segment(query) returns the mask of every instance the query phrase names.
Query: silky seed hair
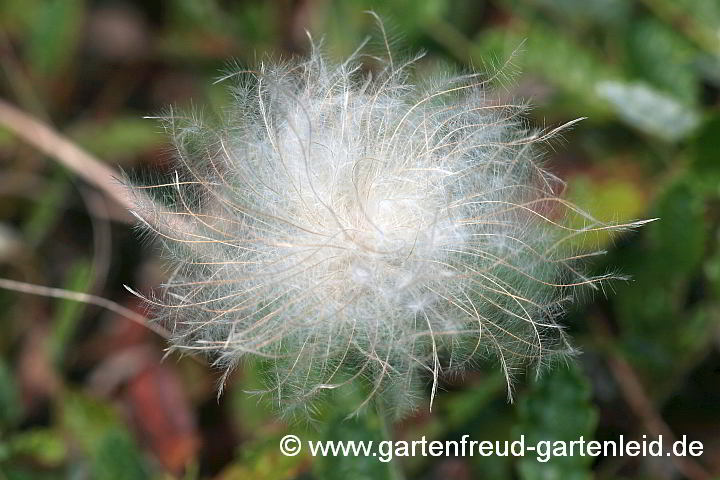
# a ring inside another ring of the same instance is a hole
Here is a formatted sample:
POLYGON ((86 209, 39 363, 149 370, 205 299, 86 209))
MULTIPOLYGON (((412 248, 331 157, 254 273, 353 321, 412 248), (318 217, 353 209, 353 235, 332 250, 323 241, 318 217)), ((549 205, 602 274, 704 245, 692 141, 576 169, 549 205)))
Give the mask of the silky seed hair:
POLYGON ((343 63, 333 63, 315 45, 307 58, 283 62, 266 60, 254 70, 232 70, 223 80, 231 85, 232 101, 219 122, 207 123, 198 115, 167 114, 162 119, 175 147, 173 172, 155 185, 136 186, 162 203, 161 210, 139 207, 134 213, 147 233, 156 237, 173 270, 168 282, 146 299, 156 319, 171 331, 171 349, 205 354, 227 374, 244 360, 254 360, 264 373, 265 388, 282 414, 314 416, 318 402, 328 395, 352 390, 352 407, 358 411, 375 400, 388 412, 399 418, 425 400, 431 408, 441 376, 476 367, 481 359, 495 359, 511 386, 514 372, 573 352, 558 318, 579 289, 594 288, 617 275, 586 276, 579 261, 595 252, 576 252, 577 238, 601 231, 618 231, 645 223, 603 224, 559 196, 563 183, 542 167, 540 147, 576 121, 550 130, 530 130, 525 121, 526 106, 499 101, 491 88, 493 79, 478 74, 412 79, 417 58, 401 63, 388 54, 371 73, 363 69, 363 46, 343 63))

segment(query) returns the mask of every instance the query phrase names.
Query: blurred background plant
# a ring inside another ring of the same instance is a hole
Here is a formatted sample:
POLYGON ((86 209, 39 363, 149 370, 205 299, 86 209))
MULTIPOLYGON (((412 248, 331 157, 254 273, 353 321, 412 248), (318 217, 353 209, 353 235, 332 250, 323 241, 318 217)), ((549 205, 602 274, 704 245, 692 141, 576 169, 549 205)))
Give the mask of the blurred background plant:
MULTIPOLYGON (((589 116, 549 149, 547 167, 568 181, 568 196, 603 220, 663 219, 610 245, 605 237, 596 239, 610 254, 593 264, 598 273, 611 268, 633 276, 633 282, 613 284, 614 292, 588 299, 564 320, 583 353, 572 367, 558 366, 539 379, 522 377, 514 404, 508 404, 500 371, 490 367, 460 379, 444 378, 432 414, 425 409, 393 429, 396 439, 458 439, 465 433, 479 440, 515 439, 521 432, 533 439, 609 439, 661 434, 703 440, 706 452, 700 459, 641 458, 560 458, 547 463, 500 457, 452 458, 404 458, 399 466, 407 478, 586 479, 709 479, 720 475, 720 108, 720 3, 713 0, 432 0, 163 1, 4 0, 0 4, 0 96, 57 129, 110 166, 139 170, 168 168, 169 146, 157 123, 141 119, 172 105, 217 110, 227 101, 225 87, 212 84, 230 58, 249 64, 264 54, 303 54, 307 28, 338 58, 348 55, 376 25, 362 10, 375 8, 407 51, 428 50, 417 74, 448 68, 491 71, 521 45, 499 93, 533 102, 532 123, 556 126, 579 116, 589 116)), ((165 340, 123 316, 91 305, 0 290, 0 478, 201 478, 236 479, 388 478, 397 473, 373 459, 282 457, 277 442, 287 432, 308 438, 360 439, 374 436, 373 418, 342 422, 343 412, 328 404, 320 429, 279 423, 268 406, 243 392, 258 383, 253 367, 238 369, 218 402, 215 389, 219 373, 192 359, 173 356, 161 363, 165 340)), ((139 243, 122 208, 6 129, 0 127, 0 277, 98 295, 142 313, 139 303, 121 285, 155 286, 166 274, 153 248, 139 243)))

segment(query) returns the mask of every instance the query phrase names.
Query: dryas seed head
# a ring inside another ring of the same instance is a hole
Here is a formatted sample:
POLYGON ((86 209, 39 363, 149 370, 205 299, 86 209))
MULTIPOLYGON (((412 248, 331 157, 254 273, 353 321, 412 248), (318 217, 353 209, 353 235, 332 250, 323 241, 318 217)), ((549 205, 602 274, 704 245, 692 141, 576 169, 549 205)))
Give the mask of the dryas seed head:
POLYGON ((523 122, 524 107, 499 103, 479 75, 432 79, 420 86, 410 82, 412 61, 400 66, 390 62, 372 75, 360 71, 360 54, 334 65, 316 50, 305 61, 260 64, 258 70, 232 73, 232 103, 218 126, 205 125, 199 118, 170 115, 164 120, 176 148, 176 172, 161 185, 146 186, 164 205, 163 211, 140 209, 135 215, 159 237, 175 271, 159 295, 147 300, 156 306, 156 315, 171 331, 176 349, 207 352, 227 372, 244 359, 261 360, 266 369, 267 388, 284 412, 310 412, 323 393, 354 383, 367 393, 359 408, 375 397, 399 415, 412 407, 429 381, 431 403, 441 373, 460 371, 486 355, 497 359, 510 382, 513 369, 570 351, 557 318, 574 290, 609 278, 584 276, 578 268, 576 252, 567 247, 569 239, 588 232, 634 226, 601 224, 557 196, 561 182, 542 168, 537 146, 559 131, 530 131, 523 122), (578 229, 568 226, 567 213, 585 218, 585 227, 578 229))

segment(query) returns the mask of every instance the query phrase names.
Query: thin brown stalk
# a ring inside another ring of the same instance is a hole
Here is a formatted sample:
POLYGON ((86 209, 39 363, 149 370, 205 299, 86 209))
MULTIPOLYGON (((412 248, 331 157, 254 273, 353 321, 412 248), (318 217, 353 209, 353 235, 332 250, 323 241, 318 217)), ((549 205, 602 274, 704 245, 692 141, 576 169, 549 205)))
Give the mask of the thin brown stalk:
MULTIPOLYGON (((75 174, 113 200, 127 212, 159 212, 166 209, 162 206, 156 203, 144 190, 128 186, 121 181, 119 172, 105 164, 48 125, 4 100, 0 98, 0 125, 35 148, 56 160, 75 174)), ((169 228, 175 231, 190 232, 194 230, 188 222, 179 217, 155 226, 161 232, 169 228)), ((142 215, 142 221, 148 223, 154 223, 154 215, 142 215)), ((133 216, 125 215, 129 223, 134 220, 133 216)))
POLYGON ((0 99, 0 124, 18 137, 47 155, 54 158, 90 184, 98 188, 121 205, 129 209, 135 208, 135 202, 129 188, 117 180, 118 172, 109 167, 46 124, 14 106, 4 100, 0 99))
MULTIPOLYGON (((677 438, 671 428, 663 419, 637 373, 630 363, 620 354, 608 345, 604 345, 607 354, 605 355, 608 365, 624 399, 641 424, 643 429, 652 435, 657 437, 661 436, 667 440, 666 445, 674 443, 677 438)), ((670 460, 679 473, 691 480, 709 480, 713 477, 703 465, 688 457, 681 457, 670 455, 670 460)), ((598 323, 597 328, 600 338, 609 338, 610 330, 604 320, 598 323)))
POLYGON ((167 339, 170 335, 170 332, 158 324, 151 322, 144 316, 130 309, 110 300, 95 295, 62 289, 43 286, 9 279, 4 278, 0 278, 0 288, 21 293, 68 300, 97 306, 106 309, 124 317, 142 326, 167 339))

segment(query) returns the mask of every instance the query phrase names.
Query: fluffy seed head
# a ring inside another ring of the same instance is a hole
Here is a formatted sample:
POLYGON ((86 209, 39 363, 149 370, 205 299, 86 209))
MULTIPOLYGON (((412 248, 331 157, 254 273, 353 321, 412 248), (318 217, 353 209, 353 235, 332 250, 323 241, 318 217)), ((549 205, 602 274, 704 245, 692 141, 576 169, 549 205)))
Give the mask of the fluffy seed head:
POLYGON ((355 407, 377 398, 399 415, 411 408, 418 397, 434 396, 440 374, 462 370, 484 356, 497 359, 509 381, 514 368, 571 351, 556 320, 575 287, 590 286, 608 277, 588 278, 579 271, 567 241, 583 233, 623 227, 601 224, 557 196, 561 182, 539 166, 537 145, 557 132, 530 131, 522 122, 523 107, 496 101, 480 75, 430 79, 420 86, 410 81, 412 61, 399 66, 390 59, 372 74, 362 72, 359 53, 339 65, 328 61, 316 50, 305 61, 262 63, 256 71, 233 72, 232 104, 218 124, 209 126, 197 117, 167 116, 166 124, 176 148, 176 172, 159 185, 145 186, 167 207, 162 211, 139 210, 136 214, 159 238, 175 269, 161 294, 148 300, 172 332, 172 344, 182 350, 205 350, 228 372, 246 357, 262 361, 268 388, 284 412, 309 412, 321 395, 353 383, 365 394, 355 407), (582 229, 568 227, 568 213, 586 219, 582 229), (418 393, 430 384, 429 396, 418 393))

